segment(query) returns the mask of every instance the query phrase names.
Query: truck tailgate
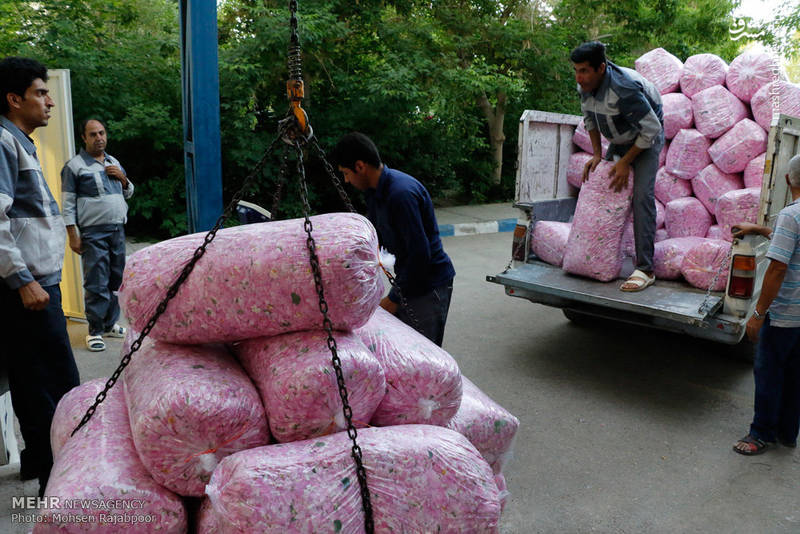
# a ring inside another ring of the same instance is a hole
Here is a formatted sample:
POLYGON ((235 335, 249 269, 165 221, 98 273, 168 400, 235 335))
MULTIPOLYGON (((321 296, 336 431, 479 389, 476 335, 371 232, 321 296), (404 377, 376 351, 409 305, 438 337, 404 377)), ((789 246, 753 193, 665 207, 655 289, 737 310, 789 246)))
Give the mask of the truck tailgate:
POLYGON ((687 324, 698 325, 705 321, 707 317, 717 311, 722 305, 723 293, 712 293, 707 306, 700 312, 700 308, 705 298, 705 292, 692 288, 683 282, 657 281, 655 285, 641 292, 623 292, 619 290, 620 280, 605 283, 568 274, 560 268, 538 261, 520 265, 503 273, 487 277, 487 281, 504 285, 509 295, 527 298, 549 305, 569 308, 571 303, 603 306, 623 311, 659 317, 687 324))

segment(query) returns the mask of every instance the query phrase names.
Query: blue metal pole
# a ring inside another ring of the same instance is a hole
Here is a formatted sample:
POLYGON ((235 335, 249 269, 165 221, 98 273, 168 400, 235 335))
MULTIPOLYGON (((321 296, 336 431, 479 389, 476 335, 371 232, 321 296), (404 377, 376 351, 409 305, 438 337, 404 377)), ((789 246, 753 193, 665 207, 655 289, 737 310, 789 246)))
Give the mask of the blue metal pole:
POLYGON ((183 97, 184 148, 188 223, 190 232, 206 231, 212 228, 223 211, 221 165, 217 20, 216 0, 180 0, 181 32, 181 54, 183 97))

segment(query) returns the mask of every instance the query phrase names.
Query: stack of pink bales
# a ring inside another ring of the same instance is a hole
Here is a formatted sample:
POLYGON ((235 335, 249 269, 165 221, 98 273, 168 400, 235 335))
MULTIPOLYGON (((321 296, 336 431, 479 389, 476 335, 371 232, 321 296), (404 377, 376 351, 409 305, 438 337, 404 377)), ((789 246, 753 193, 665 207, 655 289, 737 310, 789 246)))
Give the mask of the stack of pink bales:
MULTIPOLYGON (((720 267, 726 260, 731 240, 731 227, 740 221, 755 222, 759 207, 767 144, 767 135, 774 112, 800 116, 800 86, 787 82, 774 58, 765 53, 745 52, 728 64, 714 54, 698 54, 683 61, 661 48, 646 53, 635 61, 636 70, 658 87, 662 94, 666 143, 661 155, 655 183, 656 210, 658 214, 655 251, 656 278, 685 280, 696 287, 707 289, 720 267)), ((536 221, 531 241, 532 252, 542 260, 574 273, 605 281, 619 277, 621 262, 614 260, 612 250, 635 259, 629 203, 625 215, 618 211, 625 208, 618 195, 607 188, 608 177, 594 176, 584 185, 581 180, 583 167, 591 158, 591 144, 581 121, 572 140, 579 149, 569 158, 568 183, 580 189, 576 211, 572 222, 536 221), (602 258, 596 255, 600 250, 606 255, 602 258)), ((725 276, 718 280, 715 290, 724 290, 725 276)))
MULTIPOLYGON (((302 219, 235 227, 220 232, 94 416, 73 438, 70 434, 106 381, 97 379, 71 390, 58 405, 51 432, 55 463, 46 493, 60 498, 58 505, 43 510, 33 532, 185 532, 194 523, 197 532, 364 532, 360 490, 338 387, 308 257, 302 219)), ((383 290, 376 232, 365 218, 351 213, 312 217, 326 300, 368 481, 376 532, 497 532, 506 489, 503 472, 520 421, 460 374, 457 363, 449 354, 378 306, 383 290)), ((203 240, 201 233, 165 241, 137 252, 128 261, 119 298, 132 328, 122 350, 128 351, 169 286, 203 240)))

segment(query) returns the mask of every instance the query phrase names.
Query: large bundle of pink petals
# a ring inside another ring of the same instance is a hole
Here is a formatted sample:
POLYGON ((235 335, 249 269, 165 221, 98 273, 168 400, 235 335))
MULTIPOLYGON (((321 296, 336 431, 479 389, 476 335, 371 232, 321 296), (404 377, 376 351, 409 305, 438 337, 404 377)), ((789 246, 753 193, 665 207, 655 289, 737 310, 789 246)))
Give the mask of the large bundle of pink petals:
POLYGON ((462 377, 463 391, 461 406, 452 421, 448 424, 448 428, 452 429, 467 437, 493 469, 494 473, 500 474, 511 455, 513 443, 519 424, 518 419, 494 401, 466 377, 462 377))
MULTIPOLYGON (((574 131, 573 138, 573 142, 577 145, 584 151, 593 155, 593 148, 589 133, 585 128, 584 120, 582 118, 574 131)), ((603 156, 605 153, 610 143, 606 138, 601 135, 601 145, 603 156)))
POLYGON ((698 199, 693 197, 687 197, 674 200, 668 203, 665 208, 665 226, 670 238, 695 236, 698 237, 704 237, 712 223, 712 216, 698 199))
POLYGON ((713 291, 721 291, 725 289, 728 277, 727 275, 729 266, 728 255, 731 245, 726 241, 720 240, 707 239, 691 248, 684 256, 681 267, 681 272, 685 279, 693 286, 706 291, 711 285, 713 291), (712 285, 716 276, 716 284, 712 285))
POLYGON ((772 81, 779 69, 776 59, 768 54, 759 52, 745 52, 734 59, 730 64, 726 78, 726 86, 733 94, 743 101, 749 103, 754 94, 765 85, 772 81))
POLYGON ((50 437, 51 447, 54 459, 58 457, 59 452, 70 437, 73 431, 81 421, 90 406, 92 406, 97 396, 104 388, 108 378, 97 378, 75 387, 62 397, 56 408, 50 430, 50 437))
POLYGON ((713 139, 719 137, 743 119, 748 117, 748 111, 746 105, 729 91, 720 85, 715 85, 696 94, 692 98, 692 105, 695 128, 705 136, 713 139))
POLYGON ((633 182, 632 171, 626 187, 619 192, 609 188, 611 181, 609 173, 615 164, 603 160, 589 176, 580 191, 573 220, 573 224, 563 261, 563 267, 567 272, 586 276, 603 281, 610 281, 618 276, 621 266, 621 237, 631 204, 633 182))
POLYGON ((705 89, 717 85, 724 85, 725 83, 728 71, 728 65, 720 57, 713 54, 704 53, 691 56, 685 61, 684 66, 683 73, 680 80, 680 86, 681 92, 689 98, 705 89))
MULTIPOLYGON (((60 508, 44 508, 34 527, 34 534, 78 532, 149 534, 153 532, 181 534, 187 532, 187 515, 181 498, 155 482, 142 463, 135 448, 128 419, 124 389, 119 382, 108 394, 104 402, 99 405, 91 420, 63 444, 56 459, 44 495, 59 498, 60 508)), ((53 422, 60 427, 68 426, 71 421, 58 420, 53 422)), ((69 419, 68 408, 58 414, 69 419)), ((82 391, 71 400, 84 396, 82 391)))
POLYGON ((711 239, 724 239, 731 240, 731 238, 724 235, 723 230, 719 224, 713 224, 709 229, 707 233, 706 238, 711 239))
POLYGON ((701 170, 711 162, 708 152, 710 142, 706 136, 694 129, 684 129, 679 131, 671 143, 667 156, 665 167, 669 173, 682 179, 691 180, 701 170))
POLYGON ((462 397, 461 375, 456 361, 448 353, 388 312, 379 308, 364 327, 357 329, 356 333, 381 364, 386 378, 386 393, 372 417, 371 424, 382 426, 417 423, 445 426, 457 411, 462 397))
POLYGON ((567 182, 574 187, 579 188, 582 186, 583 178, 583 172, 586 164, 593 158, 592 154, 583 151, 573 153, 569 158, 567 170, 567 182))
POLYGON ((783 81, 775 81, 764 86, 756 92, 752 99, 751 104, 753 116, 756 122, 765 130, 769 130, 773 116, 779 114, 784 114, 796 117, 800 116, 800 86, 798 85, 783 81))
POLYGON ((745 168, 743 173, 744 185, 745 188, 750 188, 754 187, 761 188, 762 184, 766 157, 766 153, 763 153, 750 161, 745 168))
POLYGON ((681 77, 683 73, 683 63, 676 57, 662 48, 656 48, 639 57, 635 62, 635 70, 641 74, 644 78, 653 83, 662 95, 676 91, 679 87, 681 77))
MULTIPOLYGON (((251 339, 237 344, 235 350, 241 363, 258 388, 265 407, 271 431, 276 440, 283 442, 303 440, 347 429, 335 372, 331 362, 332 355, 327 343, 327 334, 323 331, 304 331, 277 336, 251 339)), ((353 332, 335 332, 334 336, 351 407, 353 423, 361 427, 366 426, 383 397, 387 385, 381 365, 353 332)))
MULTIPOLYGON (((317 439, 274 445, 243 451, 224 460, 215 472, 206 490, 212 505, 202 507, 199 523, 201 532, 206 532, 208 525, 215 525, 224 533, 269 533, 282 534, 318 532, 364 533, 362 506, 349 437, 345 432, 317 439)), ((442 533, 497 533, 500 515, 500 494, 491 468, 464 436, 449 429, 427 425, 402 425, 392 427, 363 429, 358 432, 371 498, 375 532, 442 533)))
POLYGON ((681 129, 691 128, 694 120, 692 102, 688 97, 680 93, 670 93, 662 96, 664 129, 665 139, 673 139, 681 129))
MULTIPOLYGON (((295 331, 321 328, 322 323, 302 219, 247 225, 221 230, 152 331, 152 337, 163 341, 191 344, 231 341, 295 331)), ((311 217, 330 317, 336 329, 348 330, 363 325, 379 302, 383 292, 378 255, 377 233, 367 219, 359 215, 337 213, 311 217)), ((120 293, 122 307, 135 330, 141 330, 181 269, 204 239, 204 234, 193 234, 158 243, 134 253, 128 260, 120 293)))
POLYGON ((214 468, 222 458, 238 451, 269 443, 269 433, 263 406, 254 385, 233 357, 222 346, 182 346, 147 340, 132 358, 123 376, 133 438, 142 461, 157 482, 183 496, 201 496, 214 468))
POLYGON ((706 209, 712 214, 715 212, 715 208, 718 198, 729 191, 743 188, 743 182, 740 174, 725 173, 720 170, 714 164, 710 164, 698 173, 696 177, 692 180, 692 187, 694 194, 703 204, 706 209))
POLYGON ((738 123, 709 147, 708 154, 720 170, 727 173, 735 173, 742 172, 750 161, 767 150, 767 136, 764 130, 750 119, 744 119, 738 123))
POLYGON ((701 237, 680 237, 676 238, 671 238, 657 242, 654 247, 654 271, 657 278, 672 280, 680 278, 683 258, 688 251, 696 245, 703 242, 705 238, 701 237))
POLYGON ((656 199, 665 204, 673 200, 680 198, 688 197, 692 196, 692 181, 679 178, 671 174, 663 167, 657 171, 655 179, 654 190, 656 199))
POLYGON ((552 265, 561 266, 563 262, 563 258, 571 229, 571 223, 567 223, 554 221, 537 221, 534 228, 531 240, 531 248, 533 253, 541 260, 552 265))
POLYGON ((669 238, 668 232, 667 232, 666 228, 656 229, 654 241, 656 243, 664 240, 669 238))
POLYGON ((761 188, 749 188, 731 191, 721 196, 716 206, 716 217, 722 231, 723 235, 726 240, 732 240, 731 231, 732 227, 741 222, 756 223, 759 209, 761 188))

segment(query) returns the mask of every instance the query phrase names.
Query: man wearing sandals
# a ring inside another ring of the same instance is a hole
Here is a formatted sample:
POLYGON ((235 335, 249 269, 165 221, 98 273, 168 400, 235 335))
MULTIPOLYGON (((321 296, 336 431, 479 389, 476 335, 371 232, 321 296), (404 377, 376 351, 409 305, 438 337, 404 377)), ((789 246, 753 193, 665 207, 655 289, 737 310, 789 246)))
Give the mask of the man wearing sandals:
POLYGON ((7 367, 13 407, 19 421, 26 448, 21 453, 21 479, 39 479, 39 496, 43 495, 53 462, 49 434, 55 407, 64 394, 79 384, 79 376, 71 348, 61 304, 60 283, 66 237, 64 224, 57 204, 44 178, 31 135, 36 128, 47 125, 54 103, 45 84, 48 78, 46 68, 35 60, 9 56, 0 62, 0 331, 2 363, 7 367))
POLYGON ((132 196, 134 188, 119 162, 106 152, 107 134, 104 126, 99 120, 91 119, 82 122, 81 135, 85 148, 65 165, 62 171, 62 202, 65 222, 71 249, 81 256, 84 276, 85 311, 88 322, 87 348, 91 351, 105 351, 103 336, 124 338, 125 329, 116 323, 121 313, 116 293, 121 284, 125 261, 125 239, 124 226, 127 214, 126 200, 132 196))
POLYGON ((754 342, 758 342, 754 366, 755 391, 754 416, 749 433, 734 445, 734 451, 744 455, 754 455, 762 453, 777 442, 788 447, 795 448, 800 424, 800 154, 790 160, 786 180, 790 187, 793 201, 780 212, 775 224, 775 229, 742 222, 733 228, 734 235, 759 234, 771 240, 766 256, 771 260, 764 277, 760 295, 752 316, 747 324, 747 335, 754 342))
POLYGON ((653 262, 656 215, 654 187, 660 153, 664 143, 662 104, 660 94, 656 87, 634 70, 618 66, 606 60, 604 44, 595 41, 582 44, 571 52, 570 59, 574 68, 585 126, 592 141, 593 157, 585 166, 583 176, 584 182, 603 158, 600 133, 611 142, 606 154, 606 160, 616 162, 610 173, 610 188, 618 192, 626 187, 630 169, 634 170, 633 203, 632 201, 636 258, 636 269, 619 289, 623 291, 640 291, 655 283, 653 262))

